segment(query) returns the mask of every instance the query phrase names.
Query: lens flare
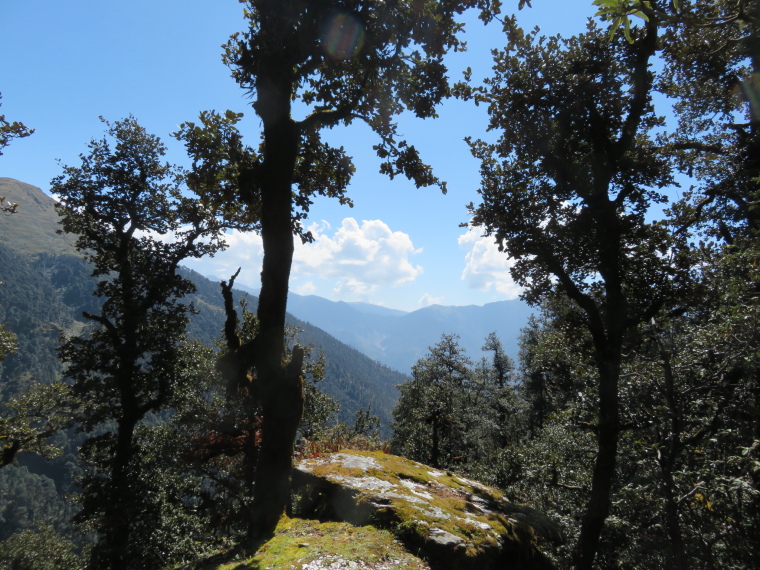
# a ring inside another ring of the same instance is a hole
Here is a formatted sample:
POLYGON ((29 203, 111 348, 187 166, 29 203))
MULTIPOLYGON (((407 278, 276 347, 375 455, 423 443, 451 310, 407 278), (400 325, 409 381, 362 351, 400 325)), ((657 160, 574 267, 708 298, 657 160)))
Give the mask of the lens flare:
POLYGON ((350 59, 359 53, 364 43, 364 30, 360 22, 355 18, 347 14, 337 14, 328 19, 322 35, 322 44, 323 48, 328 55, 335 59, 350 59))

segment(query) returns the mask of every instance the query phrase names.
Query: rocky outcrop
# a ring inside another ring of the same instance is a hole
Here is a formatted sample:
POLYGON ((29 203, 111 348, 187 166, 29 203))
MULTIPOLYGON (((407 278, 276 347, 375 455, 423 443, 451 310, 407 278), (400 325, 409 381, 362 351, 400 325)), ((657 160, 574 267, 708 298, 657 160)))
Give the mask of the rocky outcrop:
POLYGON ((433 570, 456 569, 542 569, 554 567, 540 551, 542 543, 562 540, 562 534, 557 525, 537 511, 510 503, 496 490, 460 476, 431 468, 409 460, 379 452, 364 452, 348 451, 300 461, 295 470, 293 478, 294 491, 299 497, 299 515, 324 520, 344 521, 359 526, 370 524, 376 527, 389 530, 412 552, 424 558, 433 570))

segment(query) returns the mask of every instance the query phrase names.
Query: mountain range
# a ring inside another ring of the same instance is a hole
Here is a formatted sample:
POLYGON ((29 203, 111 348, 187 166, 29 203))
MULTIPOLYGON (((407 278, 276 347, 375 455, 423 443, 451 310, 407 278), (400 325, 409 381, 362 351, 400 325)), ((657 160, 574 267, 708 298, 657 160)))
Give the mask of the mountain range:
MULTIPOLYGON (((366 303, 335 302, 320 297, 289 294, 288 323, 300 330, 299 341, 320 348, 327 359, 326 378, 320 388, 341 403, 340 420, 350 422, 358 409, 370 407, 381 419, 384 434, 388 435, 392 409, 398 394, 395 386, 406 380, 413 364, 445 333, 455 333, 471 358, 479 358, 485 337, 493 331, 501 338, 507 353, 514 358, 517 352, 517 338, 531 310, 520 301, 504 301, 481 306, 429 306, 410 313, 366 303)), ((37 188, 9 178, 0 178, 0 196, 19 205, 17 212, 0 219, 0 282, 0 322, 18 335, 19 352, 3 362, 0 379, 3 399, 23 388, 31 379, 52 380, 61 372, 55 354, 60 333, 76 333, 85 326, 81 312, 93 306, 92 282, 87 265, 73 247, 73 236, 58 233, 58 219, 53 199, 37 188)), ((214 342, 223 327, 224 314, 219 284, 188 269, 182 269, 196 285, 197 291, 190 299, 200 312, 191 319, 189 334, 205 343, 214 342)), ((241 286, 238 295, 248 295, 250 308, 255 309, 257 291, 241 286)))
POLYGON ((518 349, 518 337, 532 311, 525 303, 516 300, 490 303, 482 306, 449 306, 433 305, 408 313, 369 305, 330 301, 316 296, 302 296, 290 293, 288 303, 289 311, 300 319, 317 326, 336 338, 374 359, 397 370, 408 373, 417 360, 425 356, 429 347, 439 341, 442 334, 457 334, 460 338, 460 344, 471 358, 478 359, 483 353, 481 348, 488 333, 495 332, 501 340, 508 355, 516 360, 518 349))

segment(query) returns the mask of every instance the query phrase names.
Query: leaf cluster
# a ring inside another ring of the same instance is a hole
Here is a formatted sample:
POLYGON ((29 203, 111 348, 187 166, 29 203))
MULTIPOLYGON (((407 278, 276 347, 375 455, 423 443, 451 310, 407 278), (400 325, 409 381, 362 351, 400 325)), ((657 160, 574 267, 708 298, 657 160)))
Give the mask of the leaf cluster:
POLYGON ((6 118, 4 114, 0 114, 0 156, 2 156, 3 149, 10 144, 12 140, 29 136, 34 133, 34 129, 27 127, 22 123, 17 121, 9 122, 6 118))

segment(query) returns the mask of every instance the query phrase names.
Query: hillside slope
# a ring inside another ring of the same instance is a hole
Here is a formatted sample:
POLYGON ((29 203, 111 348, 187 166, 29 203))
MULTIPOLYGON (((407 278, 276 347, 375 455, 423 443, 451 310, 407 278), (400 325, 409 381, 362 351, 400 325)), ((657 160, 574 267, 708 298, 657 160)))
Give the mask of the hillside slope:
MULTIPOLYGON (((81 311, 91 310, 97 299, 92 297, 93 282, 87 265, 73 248, 73 237, 58 233, 57 215, 54 209, 54 200, 35 187, 7 178, 0 178, 0 196, 19 204, 18 212, 0 218, 0 282, 0 321, 18 336, 19 351, 3 362, 0 378, 0 397, 7 398, 35 380, 50 382, 60 375, 61 367, 55 356, 60 333, 76 333, 86 326, 81 311)), ((340 419, 350 422, 359 408, 372 407, 373 413, 379 415, 386 435, 397 393, 394 386, 407 380, 405 376, 382 365, 333 338, 322 330, 289 316, 289 324, 302 330, 298 339, 305 344, 313 344, 324 352, 327 361, 326 378, 320 387, 341 404, 340 419)), ((183 270, 196 284, 197 292, 190 298, 199 312, 192 317, 188 330, 191 337, 208 344, 218 338, 224 322, 223 304, 219 285, 189 270, 183 270)), ((255 310, 257 298, 251 296, 248 308, 255 310)))

